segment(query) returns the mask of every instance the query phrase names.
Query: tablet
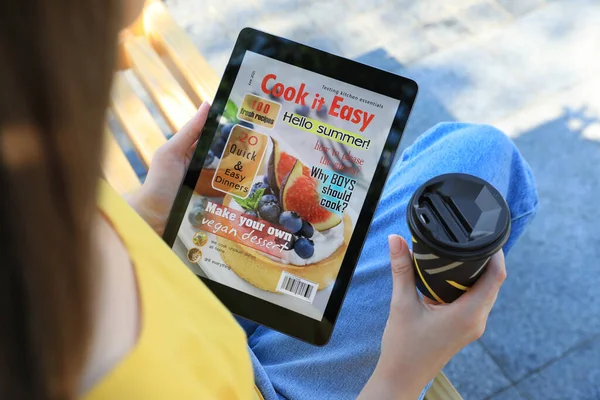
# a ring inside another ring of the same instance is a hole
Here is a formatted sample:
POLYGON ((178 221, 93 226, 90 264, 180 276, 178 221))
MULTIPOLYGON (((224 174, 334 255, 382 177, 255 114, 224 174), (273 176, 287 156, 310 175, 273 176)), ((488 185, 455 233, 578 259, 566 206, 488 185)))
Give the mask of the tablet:
POLYGON ((225 71, 190 165, 174 204, 164 235, 165 240, 188 266, 233 313, 317 346, 327 343, 332 332, 417 92, 417 86, 414 81, 247 27, 240 33, 225 71))

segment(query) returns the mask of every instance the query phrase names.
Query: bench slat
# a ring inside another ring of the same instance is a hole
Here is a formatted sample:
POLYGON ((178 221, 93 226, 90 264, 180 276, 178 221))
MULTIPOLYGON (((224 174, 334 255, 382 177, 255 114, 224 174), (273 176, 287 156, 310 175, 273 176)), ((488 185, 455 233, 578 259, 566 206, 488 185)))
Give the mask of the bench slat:
POLYGON ((167 141, 163 134, 142 100, 136 94, 122 71, 118 71, 115 75, 111 92, 111 106, 119 122, 132 142, 142 161, 149 167, 155 150, 167 141))
POLYGON ((134 170, 131 166, 127 158, 114 137, 110 129, 111 128, 105 127, 105 153, 102 165, 103 174, 108 182, 115 190, 121 194, 131 193, 141 186, 140 182, 134 170))
POLYGON ((163 114, 166 120, 173 132, 179 131, 183 125, 196 113, 196 108, 188 96, 151 46, 146 37, 137 37, 130 35, 125 40, 123 46, 130 65, 145 88, 163 114))
POLYGON ((462 396, 461 396, 448 379, 443 372, 440 372, 435 378, 432 385, 428 391, 425 396, 425 400, 463 400, 462 396))
POLYGON ((219 78, 211 67, 198 51, 190 38, 186 33, 176 22, 163 3, 156 2, 147 6, 144 16, 144 26, 146 33, 156 49, 170 59, 175 67, 193 91, 190 95, 198 106, 203 100, 212 102, 219 85, 219 78))

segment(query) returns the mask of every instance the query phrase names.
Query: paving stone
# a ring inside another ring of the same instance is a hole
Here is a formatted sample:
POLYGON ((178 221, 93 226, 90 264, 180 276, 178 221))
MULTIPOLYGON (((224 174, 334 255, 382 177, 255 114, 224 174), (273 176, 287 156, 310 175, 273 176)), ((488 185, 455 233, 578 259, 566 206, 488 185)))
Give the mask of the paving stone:
POLYGON ((413 1, 409 6, 407 10, 410 13, 422 24, 427 24, 434 23, 449 16, 452 9, 448 4, 449 2, 442 0, 420 0, 418 1, 413 1))
POLYGON ((544 0, 496 0, 500 4, 508 11, 515 16, 519 16, 536 9, 546 4, 544 0))
POLYGON ((503 26, 512 21, 512 16, 494 1, 490 0, 491 1, 482 1, 474 3, 457 12, 458 17, 467 28, 473 33, 477 34, 489 31, 503 26))
POLYGON ((322 50, 337 54, 341 53, 339 46, 330 35, 324 34, 316 29, 312 21, 308 22, 306 17, 302 18, 297 18, 292 15, 280 14, 270 14, 251 26, 255 28, 299 42, 316 48, 322 50))
POLYGON ((521 379, 532 371, 561 356, 572 347, 600 332, 600 264, 592 260, 600 260, 600 237, 597 233, 597 223, 600 219, 600 211, 596 205, 600 180, 597 169, 600 164, 600 142, 588 139, 580 132, 570 130, 566 119, 560 118, 546 122, 514 139, 531 166, 537 181, 539 197, 539 214, 507 260, 508 276, 488 322, 488 328, 481 340, 505 373, 514 381, 521 379))
POLYGON ((275 19, 279 20, 273 24, 279 27, 285 24, 293 26, 311 27, 311 21, 305 12, 311 8, 311 4, 298 0, 251 0, 249 1, 227 0, 221 8, 224 8, 224 25, 231 30, 237 33, 245 27, 255 27, 264 24, 268 21, 272 24, 275 19))
POLYGON ((511 387, 497 394, 490 397, 489 400, 525 400, 520 394, 514 387, 511 387))
POLYGON ((509 114, 513 112, 535 98, 535 94, 524 91, 516 80, 510 64, 499 62, 487 48, 481 44, 468 42, 459 44, 448 50, 435 53, 410 65, 406 72, 421 85, 427 85, 434 94, 457 119, 465 121, 485 123, 509 114))
POLYGON ((184 27, 192 24, 208 26, 222 23, 224 17, 223 2, 209 4, 202 2, 187 0, 166 0, 166 4, 170 12, 180 25, 184 27))
POLYGON ((550 4, 526 15, 510 26, 485 40, 485 44, 496 63, 510 65, 513 76, 509 79, 514 79, 526 93, 530 93, 541 99, 548 95, 572 86, 596 75, 600 67, 600 57, 598 51, 600 47, 600 2, 593 0, 570 0, 550 4))
POLYGON ((336 2, 315 3, 308 11, 309 18, 314 25, 316 30, 337 43, 342 55, 353 58, 379 48, 383 47, 404 63, 419 58, 435 49, 426 37, 416 19, 408 13, 402 11, 397 3, 390 3, 372 10, 359 13, 343 7, 336 2), (332 17, 336 22, 332 24, 332 17))
POLYGON ((453 12, 456 12, 464 9, 464 8, 472 6, 477 4, 486 3, 490 1, 491 0, 454 0, 450 2, 445 2, 445 4, 446 8, 447 8, 453 12))
POLYGON ((600 370, 598 362, 600 358, 600 337, 573 351, 565 357, 548 366, 519 384, 518 389, 525 398, 536 400, 595 400, 600 399, 600 370))
POLYGON ((417 19, 408 13, 401 13, 395 12, 395 7, 391 4, 379 9, 376 14, 377 21, 380 21, 377 28, 375 29, 383 47, 400 62, 406 65, 436 50, 435 44, 428 38, 417 19))
POLYGON ((457 16, 452 15, 445 18, 432 22, 427 23, 422 26, 422 28, 426 37, 439 48, 444 48, 458 41, 466 38, 470 36, 470 32, 469 31, 461 20, 459 20, 457 16))
POLYGON ((397 7, 399 11, 405 7, 411 5, 415 0, 395 0, 391 2, 387 0, 352 1, 342 0, 325 0, 323 1, 314 1, 313 6, 320 3, 331 4, 340 10, 346 10, 353 14, 358 14, 375 10, 387 4, 392 4, 397 7))
MULTIPOLYGON (((385 38, 396 33, 381 19, 379 12, 374 11, 362 13, 358 13, 350 12, 336 3, 319 3, 310 8, 310 18, 317 31, 322 32, 322 35, 335 42, 342 55, 346 57, 353 58, 357 56, 368 52, 379 47, 385 38), (336 19, 332 24, 332 18, 336 19)), ((405 20, 397 25, 409 23, 405 20)))
MULTIPOLYGON (((219 36, 225 29, 216 27, 213 30, 213 34, 207 35, 197 32, 197 25, 191 25, 186 30, 193 39, 194 43, 199 50, 201 54, 208 62, 214 70, 217 75, 221 76, 226 66, 234 46, 237 35, 240 32, 235 32, 235 35, 225 35, 219 36), (215 37, 215 40, 206 40, 210 37, 215 37)), ((207 30, 206 28, 200 28, 201 32, 207 30)))
POLYGON ((398 73, 404 69, 404 66, 395 58, 384 49, 382 48, 378 48, 354 58, 354 60, 360 63, 364 64, 380 69, 394 73, 398 73))
POLYGON ((572 347, 600 331, 599 283, 600 264, 588 261, 598 259, 600 246, 595 219, 600 218, 600 214, 593 204, 599 195, 600 129, 600 79, 586 81, 576 87, 547 98, 536 106, 527 108, 505 120, 492 123, 512 136, 532 167, 537 180, 540 202, 540 213, 507 260, 509 275, 490 318, 487 330, 482 340, 508 376, 516 380, 562 355, 572 347))
POLYGON ((245 25, 241 22, 236 25, 230 22, 229 24, 225 21, 239 21, 237 8, 230 2, 214 2, 209 4, 188 0, 167 0, 167 5, 178 24, 184 28, 197 48, 217 74, 221 75, 226 65, 239 32, 245 25))
MULTIPOLYGON (((264 16, 263 13, 264 11, 268 10, 269 13, 293 13, 297 11, 304 11, 308 5, 309 8, 311 2, 304 0, 252 0, 255 4, 254 8, 262 12, 258 13, 259 15, 264 16)), ((236 4, 245 3, 245 1, 233 0, 236 4)))
POLYGON ((596 49, 600 47, 600 25, 595 22, 600 19, 600 3, 592 5, 587 0, 572 0, 580 7, 566 7, 561 3, 552 4, 528 15, 513 24, 493 34, 457 44, 426 57, 412 64, 410 70, 419 82, 429 81, 435 94, 457 119, 478 122, 489 122, 514 113, 540 99, 593 77, 600 68, 600 58, 596 49))
POLYGON ((456 388, 465 400, 480 400, 497 392, 512 384, 502 374, 495 363, 485 351, 479 342, 474 342, 466 347, 451 360, 444 369, 445 373, 456 388))
MULTIPOLYGON (((443 122, 450 122, 455 120, 455 118, 438 98, 435 97, 427 85, 420 84, 417 99, 414 105, 400 145, 401 151, 412 144, 417 137, 438 123, 443 122)), ((403 75, 402 71, 397 72, 403 75)))
POLYGON ((408 65, 432 52, 436 50, 436 46, 428 39, 423 30, 417 27, 410 27, 407 26, 398 28, 398 33, 395 39, 389 38, 388 40, 384 40, 381 45, 383 47, 400 62, 406 65, 408 65))

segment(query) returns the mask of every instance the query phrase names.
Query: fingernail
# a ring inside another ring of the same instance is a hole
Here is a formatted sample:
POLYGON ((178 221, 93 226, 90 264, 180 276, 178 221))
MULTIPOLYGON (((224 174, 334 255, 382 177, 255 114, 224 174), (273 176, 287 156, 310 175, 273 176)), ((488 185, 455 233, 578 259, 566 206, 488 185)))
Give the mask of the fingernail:
POLYGON ((394 255, 398 255, 402 253, 403 249, 403 242, 400 237, 401 236, 395 235, 389 235, 388 238, 388 242, 390 250, 390 253, 394 255))
POLYGON ((210 107, 210 103, 207 101, 203 101, 201 105, 200 106, 197 111, 198 111, 203 107, 206 105, 210 107))

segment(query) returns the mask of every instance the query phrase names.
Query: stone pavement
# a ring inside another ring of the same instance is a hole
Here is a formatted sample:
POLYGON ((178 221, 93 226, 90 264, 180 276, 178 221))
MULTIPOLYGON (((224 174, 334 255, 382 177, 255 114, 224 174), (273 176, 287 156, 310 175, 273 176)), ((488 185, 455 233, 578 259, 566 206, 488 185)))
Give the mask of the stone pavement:
POLYGON ((437 121, 456 120, 494 124, 512 136, 536 174, 540 199, 539 216, 508 258, 509 275, 489 320, 483 339, 465 348, 444 370, 466 399, 521 400, 545 399, 600 400, 600 208, 600 77, 596 74, 600 69, 600 1, 596 0, 304 0, 225 0, 206 2, 195 0, 167 0, 169 7, 214 68, 221 74, 240 28, 251 26, 410 77, 420 84, 420 93, 403 142, 403 148, 437 121))

